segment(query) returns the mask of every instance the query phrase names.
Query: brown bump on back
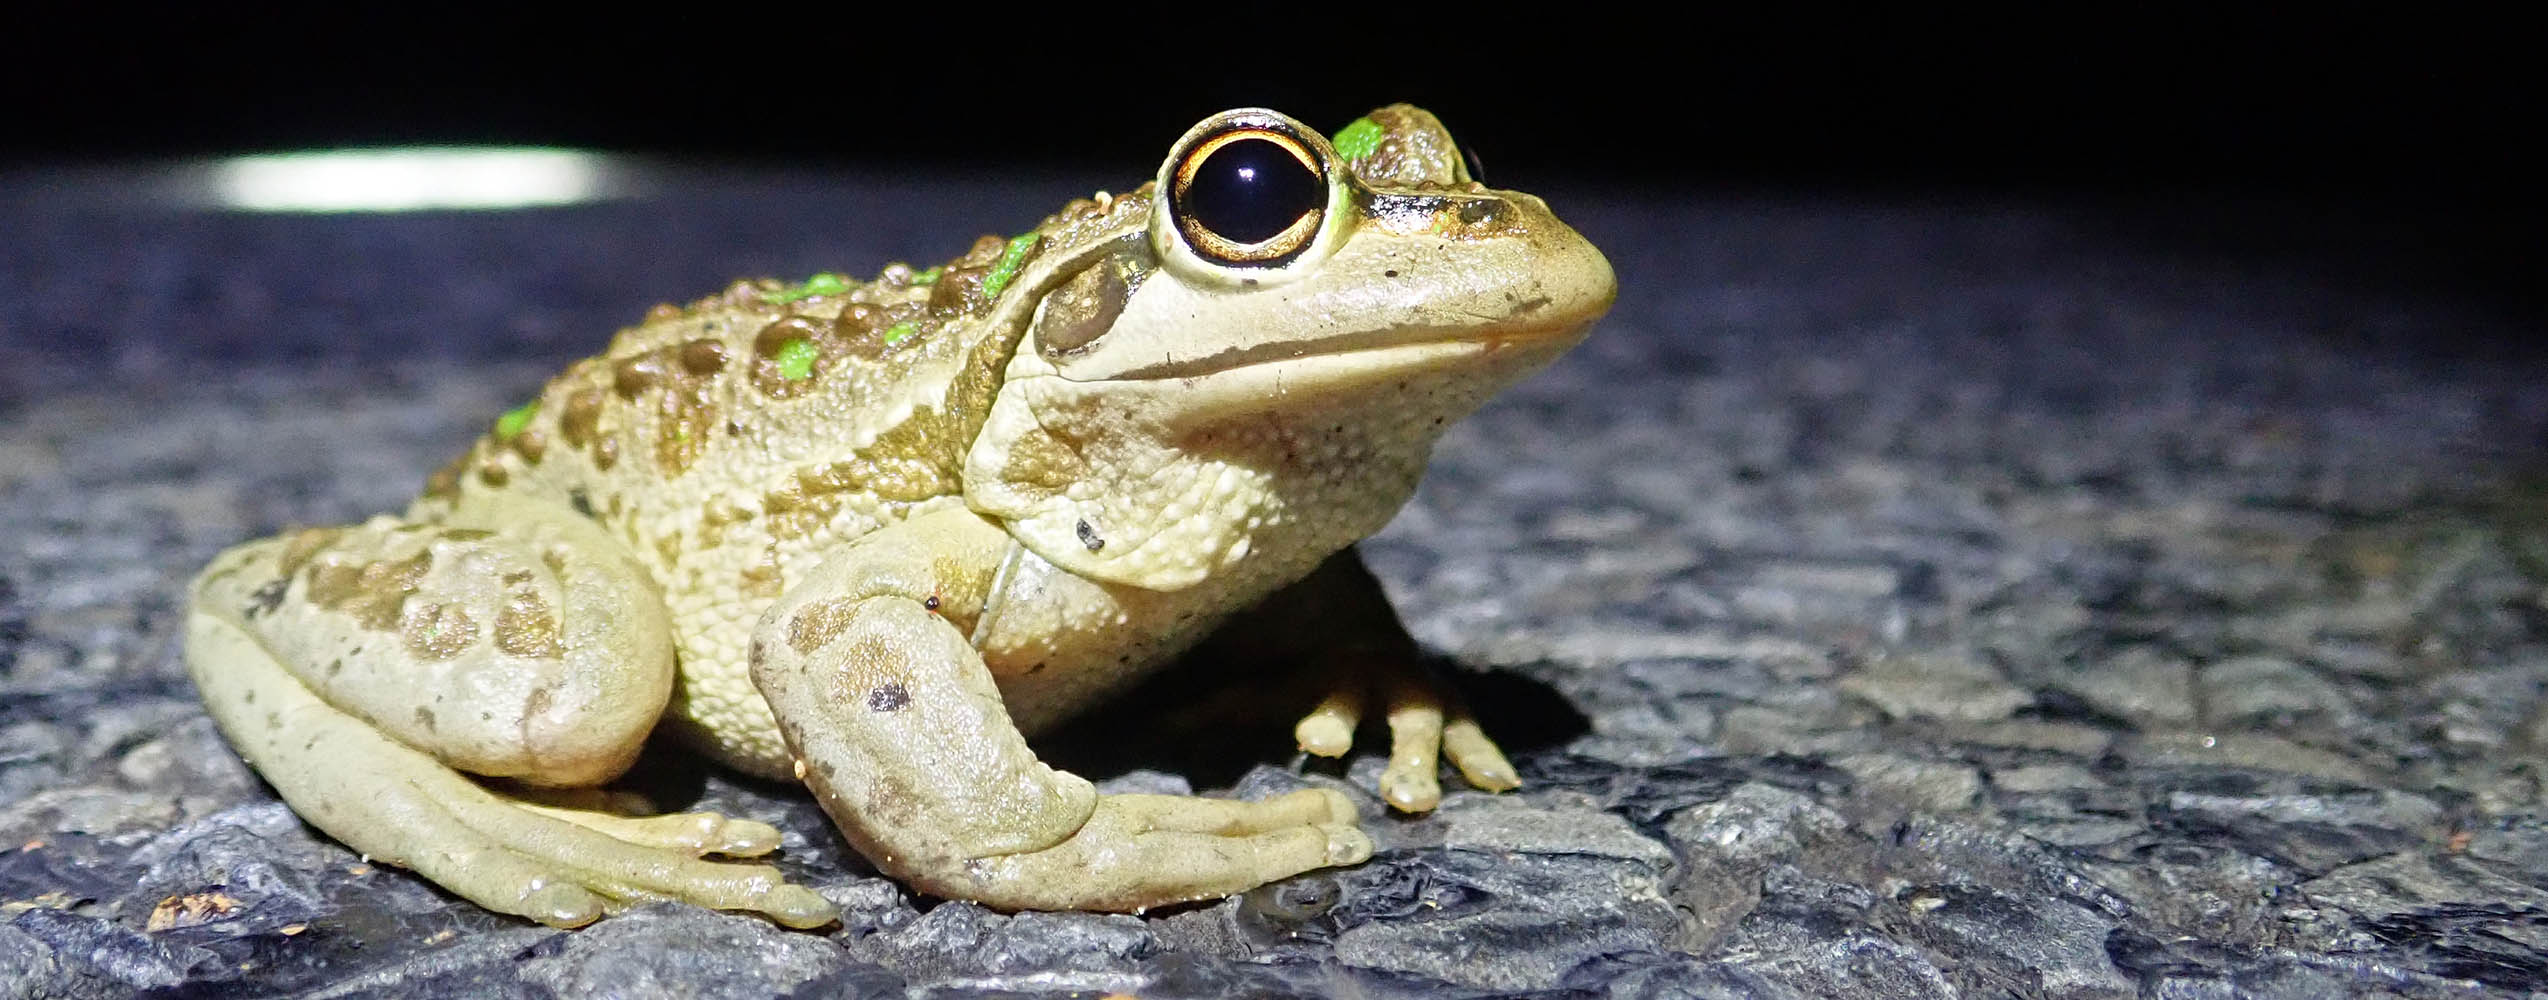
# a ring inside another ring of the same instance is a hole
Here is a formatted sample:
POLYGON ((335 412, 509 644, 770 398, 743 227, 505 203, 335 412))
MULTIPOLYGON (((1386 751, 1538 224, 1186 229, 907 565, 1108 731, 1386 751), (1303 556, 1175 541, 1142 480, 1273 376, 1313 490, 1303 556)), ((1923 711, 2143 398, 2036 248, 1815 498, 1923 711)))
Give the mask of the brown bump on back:
POLYGON ((504 487, 509 481, 509 471, 498 456, 488 456, 478 467, 478 478, 486 485, 492 487, 504 487))
POLYGON ((604 437, 595 442, 593 458, 596 468, 602 471, 609 471, 616 465, 619 449, 619 440, 614 437, 604 437))
MULTIPOLYGON (((791 399, 808 393, 819 380, 834 340, 824 322, 809 316, 789 315, 767 324, 755 336, 749 375, 754 388, 770 398, 791 399)), ((864 304, 853 304, 849 309, 856 310, 864 304)))
POLYGON ((918 302, 899 301, 882 304, 852 303, 833 320, 833 333, 848 356, 872 360, 919 341, 939 325, 928 307, 918 302))
POLYGON ((511 448, 528 464, 537 465, 545 453, 546 436, 538 430, 526 430, 515 435, 509 442, 511 448))
POLYGON ((604 393, 601 389, 588 387, 569 394, 558 424, 560 435, 569 447, 584 448, 595 439, 604 393))
POLYGON ((980 290, 984 279, 1005 250, 1007 242, 996 235, 984 235, 964 255, 948 264, 940 279, 931 288, 929 307, 932 312, 942 314, 958 314, 977 308, 988 300, 980 290))
POLYGON ((623 398, 632 400, 663 382, 665 375, 660 357, 654 351, 620 360, 613 368, 613 390, 623 398))
POLYGON ((726 345, 719 341, 708 339, 697 339, 684 344, 680 350, 679 361, 685 373, 695 376, 706 376, 715 374, 723 370, 728 360, 726 345))
POLYGON ((644 315, 642 321, 648 323, 658 323, 679 320, 684 314, 682 308, 670 302, 663 302, 651 307, 644 315))

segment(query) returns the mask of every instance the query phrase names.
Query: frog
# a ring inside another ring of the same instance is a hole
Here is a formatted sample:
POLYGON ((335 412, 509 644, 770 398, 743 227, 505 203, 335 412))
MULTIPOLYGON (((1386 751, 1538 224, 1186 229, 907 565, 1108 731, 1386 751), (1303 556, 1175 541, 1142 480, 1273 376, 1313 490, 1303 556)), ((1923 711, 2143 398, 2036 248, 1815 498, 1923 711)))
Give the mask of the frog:
POLYGON ((1111 792, 1043 761, 1029 744, 1240 618, 1272 619, 1267 641, 1332 677, 1293 730, 1306 755, 1345 756, 1363 722, 1385 720, 1391 747, 1376 788, 1389 807, 1414 815, 1440 804, 1444 762, 1485 793, 1518 787, 1518 771, 1460 700, 1433 679, 1354 546, 1406 504, 1444 427, 1580 341, 1617 294, 1609 261, 1535 195, 1486 187, 1436 116, 1393 104, 1327 135, 1262 107, 1211 114, 1175 141, 1153 177, 1128 193, 1075 199, 1020 236, 988 236, 937 268, 889 264, 874 278, 747 279, 686 305, 662 304, 497 419, 402 512, 341 526, 295 528, 221 552, 191 583, 184 646, 188 672, 223 737, 302 819, 370 860, 402 867, 483 908, 568 928, 647 901, 677 900, 815 929, 837 919, 836 905, 771 864, 781 833, 767 822, 703 811, 658 814, 613 788, 651 738, 749 776, 802 783, 859 855, 915 892, 1003 909, 1129 912, 1227 896, 1373 854, 1354 799, 1327 782, 1260 799, 1111 792))

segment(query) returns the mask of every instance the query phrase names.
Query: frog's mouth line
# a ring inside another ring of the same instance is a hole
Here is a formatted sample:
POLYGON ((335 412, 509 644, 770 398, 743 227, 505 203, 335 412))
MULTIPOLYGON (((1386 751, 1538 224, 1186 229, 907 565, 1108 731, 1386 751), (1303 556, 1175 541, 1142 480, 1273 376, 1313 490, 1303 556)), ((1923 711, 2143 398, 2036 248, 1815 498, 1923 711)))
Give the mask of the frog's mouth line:
POLYGON ((1380 371, 1413 367, 1425 359, 1470 353, 1490 355, 1563 341, 1568 345, 1585 333, 1598 316, 1561 319, 1557 322, 1513 325, 1483 333, 1473 325, 1399 326, 1301 342, 1259 344, 1188 358, 1177 358, 1102 375, 1075 376, 1066 371, 1057 373, 1067 381, 1092 383, 1194 379, 1235 371, 1352 358, 1380 371), (1396 352, 1410 355, 1404 362, 1393 362, 1386 357, 1396 352))

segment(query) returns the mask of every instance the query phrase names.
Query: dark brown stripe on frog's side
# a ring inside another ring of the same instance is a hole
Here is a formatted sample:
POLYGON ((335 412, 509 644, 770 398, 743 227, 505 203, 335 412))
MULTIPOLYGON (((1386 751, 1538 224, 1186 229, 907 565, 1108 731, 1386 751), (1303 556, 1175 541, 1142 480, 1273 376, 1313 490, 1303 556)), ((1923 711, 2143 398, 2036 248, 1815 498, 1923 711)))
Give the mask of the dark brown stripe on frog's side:
MULTIPOLYGON (((726 361, 726 346, 713 340, 698 339, 659 347, 619 359, 611 367, 611 389, 625 405, 652 408, 656 418, 652 449, 658 471, 667 478, 680 475, 701 456, 718 421, 718 410, 710 400, 715 379, 723 372, 726 361)), ((617 435, 600 434, 601 401, 595 400, 590 417, 573 414, 582 429, 576 432, 594 441, 593 459, 597 467, 607 471, 618 461, 617 435)))

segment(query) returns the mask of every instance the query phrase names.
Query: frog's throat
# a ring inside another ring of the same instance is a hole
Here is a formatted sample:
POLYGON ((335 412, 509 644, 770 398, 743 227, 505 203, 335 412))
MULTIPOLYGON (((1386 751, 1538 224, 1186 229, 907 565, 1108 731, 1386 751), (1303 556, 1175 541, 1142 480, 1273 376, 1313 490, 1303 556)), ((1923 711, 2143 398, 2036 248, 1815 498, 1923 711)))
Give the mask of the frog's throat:
POLYGON ((1215 580, 1281 583, 1385 524, 1412 493, 1434 441, 1445 426, 1571 345, 1572 337, 1548 336, 1522 343, 1438 341, 1240 366, 1196 377, 1077 383, 1041 369, 1023 351, 965 462, 966 500, 975 511, 1001 519, 1021 544, 1075 576, 1160 590, 1180 590, 1215 580))

